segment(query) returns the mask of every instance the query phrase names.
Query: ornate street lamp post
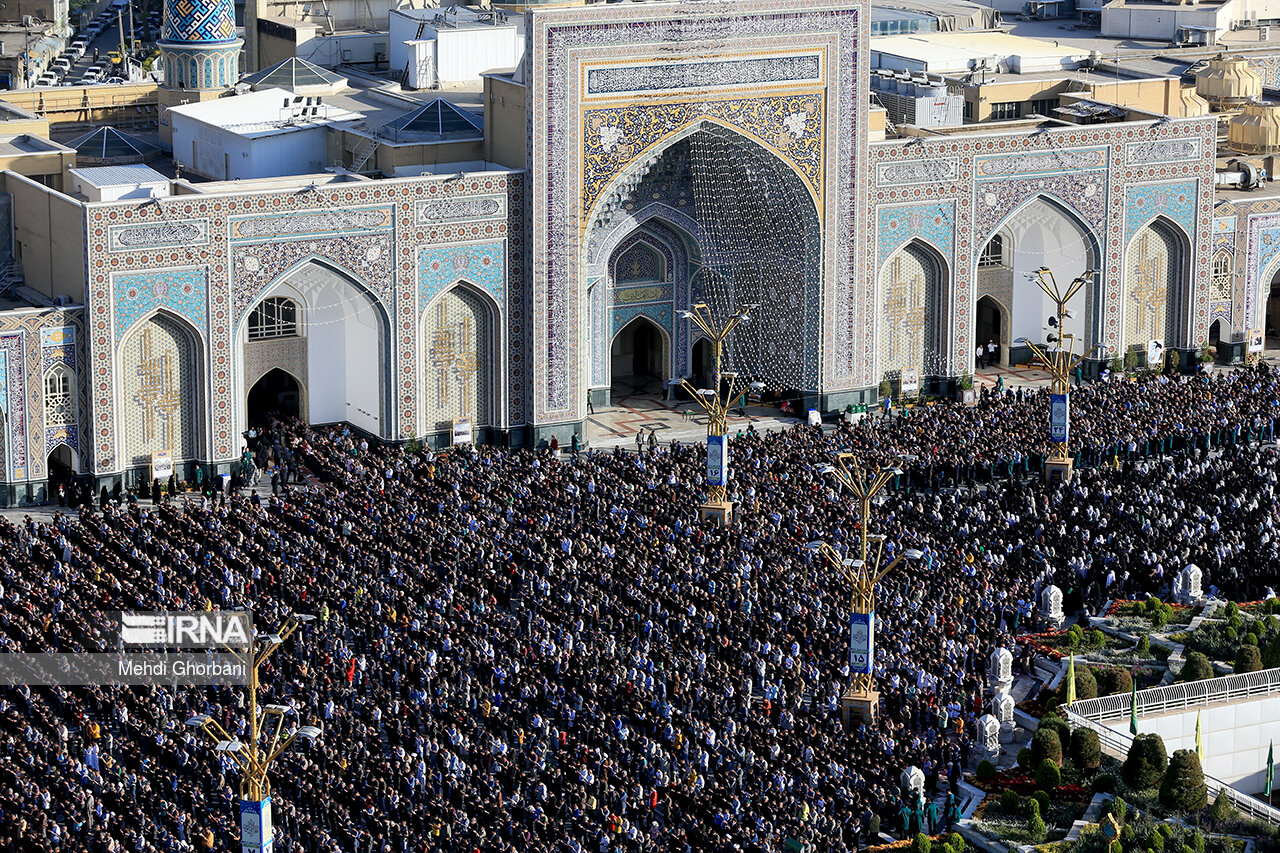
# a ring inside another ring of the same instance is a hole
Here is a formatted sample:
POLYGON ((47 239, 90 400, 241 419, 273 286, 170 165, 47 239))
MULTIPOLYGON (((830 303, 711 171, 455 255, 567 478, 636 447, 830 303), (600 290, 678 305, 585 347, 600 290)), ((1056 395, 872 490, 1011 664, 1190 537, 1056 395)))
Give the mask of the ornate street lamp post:
POLYGON ((300 625, 315 620, 313 615, 292 615, 278 634, 255 635, 248 649, 251 678, 249 689, 249 738, 247 743, 234 739, 210 714, 196 715, 186 721, 187 725, 199 730, 209 739, 217 753, 229 757, 240 769, 240 804, 241 848, 244 853, 273 853, 272 813, 268 770, 275 759, 299 738, 309 741, 321 736, 321 729, 314 726, 296 726, 287 734, 284 729, 287 716, 296 712, 289 705, 263 705, 260 716, 257 695, 260 684, 259 669, 266 661, 300 625), (269 732, 269 741, 264 745, 261 739, 269 732), (259 638, 265 642, 261 647, 256 644, 259 638))
POLYGON ((867 533, 872 500, 891 478, 902 473, 901 469, 879 469, 869 477, 857 463, 854 454, 838 455, 834 465, 824 466, 819 472, 832 475, 858 499, 854 506, 859 516, 859 558, 844 558, 826 542, 813 541, 805 547, 825 558, 831 566, 841 572, 851 585, 850 614, 850 683, 840 702, 843 719, 847 724, 854 715, 867 722, 873 721, 878 713, 878 692, 874 687, 875 614, 876 605, 875 584, 905 559, 917 560, 924 555, 917 549, 905 549, 884 566, 884 535, 867 533))
POLYGON ((708 414, 707 435, 707 497, 700 509, 703 518, 713 517, 722 526, 727 525, 731 519, 733 506, 727 495, 729 456, 727 439, 729 410, 738 393, 746 389, 737 385, 738 377, 736 372, 722 372, 722 358, 724 343, 732 331, 740 324, 750 320, 750 312, 758 308, 758 304, 750 304, 738 309, 723 325, 714 325, 708 306, 704 303, 697 303, 689 310, 680 312, 680 316, 699 328, 712 341, 714 366, 713 380, 710 388, 695 389, 685 379, 678 382, 708 414))
POLYGON ((1078 356, 1074 354, 1075 335, 1065 330, 1064 322, 1073 316, 1065 305, 1096 276, 1096 270, 1086 270, 1064 289, 1060 287, 1050 269, 1042 266, 1031 275, 1036 284, 1054 303, 1054 313, 1048 319, 1047 349, 1025 338, 1016 340, 1029 346, 1038 359, 1047 366, 1051 375, 1050 419, 1049 438, 1050 451, 1045 470, 1046 480, 1057 476, 1068 482, 1071 477, 1073 462, 1069 449, 1070 406, 1069 401, 1070 375, 1088 355, 1103 348, 1096 346, 1078 356))

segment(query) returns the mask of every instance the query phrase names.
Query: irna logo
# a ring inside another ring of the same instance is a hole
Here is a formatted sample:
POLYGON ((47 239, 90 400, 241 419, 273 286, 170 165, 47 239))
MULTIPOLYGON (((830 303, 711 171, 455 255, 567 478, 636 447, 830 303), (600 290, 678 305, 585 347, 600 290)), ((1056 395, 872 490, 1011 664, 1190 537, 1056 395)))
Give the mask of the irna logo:
POLYGON ((251 631, 250 613, 241 611, 201 611, 197 612, 121 613, 121 641, 127 645, 161 645, 166 647, 220 649, 228 647, 232 649, 247 649, 250 643, 251 631))

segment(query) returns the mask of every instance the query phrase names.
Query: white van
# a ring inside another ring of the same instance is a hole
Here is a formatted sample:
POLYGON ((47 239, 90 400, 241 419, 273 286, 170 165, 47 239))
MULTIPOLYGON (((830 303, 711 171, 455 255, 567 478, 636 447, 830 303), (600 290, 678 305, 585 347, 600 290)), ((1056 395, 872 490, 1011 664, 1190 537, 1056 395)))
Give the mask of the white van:
POLYGON ((35 84, 36 87, 48 87, 56 85, 57 81, 56 75, 49 73, 45 73, 38 78, 35 84))
POLYGON ((61 74, 64 74, 69 71, 72 65, 72 61, 66 57, 59 57, 50 65, 50 70, 54 70, 61 74))

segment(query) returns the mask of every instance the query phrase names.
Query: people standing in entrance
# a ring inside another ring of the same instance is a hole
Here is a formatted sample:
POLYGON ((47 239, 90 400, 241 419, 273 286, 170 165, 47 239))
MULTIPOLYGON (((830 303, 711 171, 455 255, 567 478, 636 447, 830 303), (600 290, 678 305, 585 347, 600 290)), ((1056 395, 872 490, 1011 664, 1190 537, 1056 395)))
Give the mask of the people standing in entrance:
POLYGON ((554 457, 559 455, 559 446, 558 437, 552 436, 550 443, 550 449, 554 457))
POLYGON ((576 458, 580 449, 580 442, 579 435, 575 432, 572 437, 571 442, 571 454, 576 458))
POLYGON ((999 362, 999 346, 993 340, 989 340, 987 344, 987 366, 996 366, 999 362))
POLYGON ((984 354, 984 347, 980 342, 975 349, 975 364, 977 369, 983 368, 984 364, 983 360, 984 354))
POLYGON ((592 396, 591 391, 588 389, 586 393, 586 403, 587 409, 590 414, 594 414, 594 408, 592 396))
POLYGON ((883 409, 883 413, 886 418, 891 416, 892 412, 892 395, 886 395, 882 403, 883 409))

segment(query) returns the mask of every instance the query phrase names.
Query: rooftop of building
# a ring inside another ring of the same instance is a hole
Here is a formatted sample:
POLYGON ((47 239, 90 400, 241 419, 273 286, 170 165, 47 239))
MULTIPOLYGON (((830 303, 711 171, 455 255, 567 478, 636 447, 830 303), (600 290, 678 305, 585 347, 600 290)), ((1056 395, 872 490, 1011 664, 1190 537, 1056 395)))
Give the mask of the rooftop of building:
POLYGON ((507 26, 523 31, 524 27, 524 16, 520 14, 512 14, 500 9, 485 9, 469 6, 454 6, 446 8, 433 7, 421 8, 405 8, 392 10, 391 14, 398 15, 441 29, 471 29, 507 26))
POLYGON ((168 184, 169 177, 145 164, 107 166, 79 167, 71 169, 71 173, 90 185, 100 188, 122 186, 168 184))
POLYGON ((72 149, 47 139, 30 134, 19 134, 15 135, 0 135, 0 157, 9 157, 38 154, 63 153, 73 153, 72 149))
POLYGON ((1058 71, 1078 68, 1091 59, 1090 51, 1077 48, 1056 46, 1042 40, 1016 36, 998 30, 990 31, 922 32, 905 35, 877 37, 870 40, 873 66, 892 67, 893 58, 919 66, 931 73, 958 73, 972 71, 984 62, 990 71, 1058 71))
POLYGON ((7 121, 33 121, 40 120, 38 116, 11 103, 4 101, 0 101, 0 122, 7 121))
POLYGON ((361 120, 366 115, 348 109, 324 96, 297 95, 288 89, 273 88, 173 107, 169 111, 179 116, 184 116, 245 138, 255 139, 292 132, 305 128, 322 127, 361 120))

